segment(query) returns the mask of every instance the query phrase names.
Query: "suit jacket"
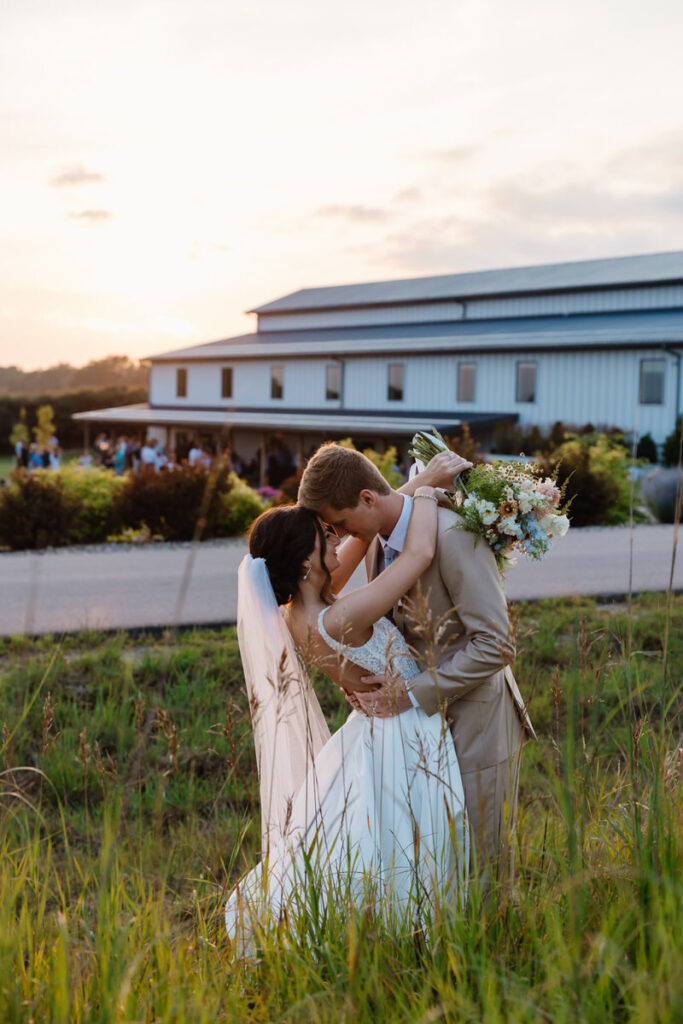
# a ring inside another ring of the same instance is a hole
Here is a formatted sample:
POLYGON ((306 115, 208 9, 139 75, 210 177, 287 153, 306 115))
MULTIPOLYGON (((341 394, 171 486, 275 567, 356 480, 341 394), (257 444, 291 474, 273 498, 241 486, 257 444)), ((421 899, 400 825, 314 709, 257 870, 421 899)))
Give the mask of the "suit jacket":
MULTIPOLYGON (((462 773, 480 770, 505 761, 519 746, 522 726, 531 736, 535 735, 510 666, 516 651, 508 614, 507 603, 493 553, 486 542, 461 528, 456 514, 439 507, 436 557, 393 613, 394 620, 416 654, 423 671, 410 684, 411 693, 429 716, 444 708, 452 732, 462 773)), ((377 537, 367 551, 366 562, 369 580, 377 576, 381 546, 377 537)))

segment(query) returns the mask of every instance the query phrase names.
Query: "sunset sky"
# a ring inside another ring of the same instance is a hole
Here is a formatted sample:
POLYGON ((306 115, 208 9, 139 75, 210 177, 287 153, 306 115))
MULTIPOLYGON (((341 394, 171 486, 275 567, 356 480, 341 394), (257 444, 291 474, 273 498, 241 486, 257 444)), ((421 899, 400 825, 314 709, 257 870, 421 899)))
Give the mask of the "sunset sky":
POLYGON ((35 368, 63 360, 78 364, 113 353, 140 357, 181 344, 217 339, 253 329, 243 311, 300 287, 677 249, 683 249, 683 4, 674 0, 344 0, 79 0, 4 0, 0 17, 0 364, 35 368))

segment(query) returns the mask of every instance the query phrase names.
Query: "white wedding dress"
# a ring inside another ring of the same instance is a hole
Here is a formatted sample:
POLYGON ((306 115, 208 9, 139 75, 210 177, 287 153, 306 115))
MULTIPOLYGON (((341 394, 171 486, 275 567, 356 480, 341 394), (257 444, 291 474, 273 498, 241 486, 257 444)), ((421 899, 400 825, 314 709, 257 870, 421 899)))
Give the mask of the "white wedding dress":
MULTIPOLYGON (((468 867, 469 847, 462 782, 451 734, 439 715, 430 717, 417 707, 394 717, 379 720, 354 711, 340 729, 330 737, 312 761, 298 792, 287 808, 286 824, 260 864, 244 877, 226 903, 226 926, 231 939, 244 940, 251 933, 250 916, 261 917, 265 909, 276 922, 281 913, 306 912, 308 891, 314 886, 317 906, 350 899, 358 904, 372 897, 379 909, 407 914, 411 921, 425 919, 437 899, 451 903, 464 900, 468 867)), ((320 634, 333 651, 372 674, 384 674, 388 667, 408 680, 420 673, 401 634, 387 618, 376 623, 370 640, 355 649, 335 641, 324 628, 324 609, 317 620, 320 634)))

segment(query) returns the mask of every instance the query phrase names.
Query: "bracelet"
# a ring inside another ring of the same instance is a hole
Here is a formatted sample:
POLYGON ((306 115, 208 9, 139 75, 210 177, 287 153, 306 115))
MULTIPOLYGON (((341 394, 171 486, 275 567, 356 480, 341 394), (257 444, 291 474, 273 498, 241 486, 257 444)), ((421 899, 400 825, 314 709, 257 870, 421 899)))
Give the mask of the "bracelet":
POLYGON ((420 498, 424 498, 432 500, 438 504, 439 500, 437 496, 435 495, 424 493, 418 493, 416 492, 413 496, 413 500, 420 498))

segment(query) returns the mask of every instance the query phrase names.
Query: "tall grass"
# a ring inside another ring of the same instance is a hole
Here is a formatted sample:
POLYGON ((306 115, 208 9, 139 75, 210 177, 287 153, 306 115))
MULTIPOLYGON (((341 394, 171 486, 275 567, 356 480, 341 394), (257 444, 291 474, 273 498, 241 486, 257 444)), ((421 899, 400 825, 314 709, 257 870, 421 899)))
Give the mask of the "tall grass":
MULTIPOLYGON (((257 789, 246 702, 234 632, 189 634, 154 643, 81 635, 61 643, 18 639, 0 644, 0 751, 0 1021, 308 1022, 565 1021, 679 1021, 683 1019, 683 756, 680 733, 683 597, 648 596, 602 609, 586 598, 519 608, 517 673, 540 738, 523 756, 515 883, 482 903, 475 889, 464 911, 438 911, 423 930, 388 924, 371 906, 356 910, 341 900, 317 914, 275 923, 260 934, 257 954, 247 963, 236 960, 224 933, 223 907, 234 882, 258 857, 259 831, 257 789)), ((344 718, 344 706, 331 688, 322 690, 323 706, 333 728, 344 718)))

